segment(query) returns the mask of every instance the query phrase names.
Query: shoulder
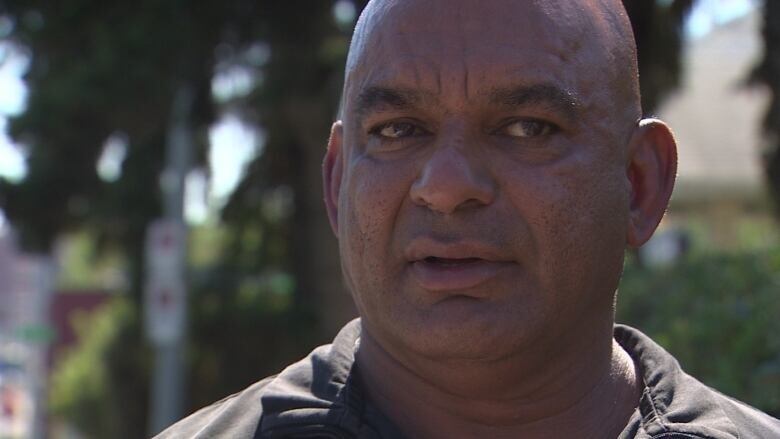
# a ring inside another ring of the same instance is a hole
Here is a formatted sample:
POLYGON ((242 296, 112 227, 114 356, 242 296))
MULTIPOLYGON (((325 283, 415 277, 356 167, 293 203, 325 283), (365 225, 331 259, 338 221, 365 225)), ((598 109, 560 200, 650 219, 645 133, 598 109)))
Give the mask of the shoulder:
POLYGON ((770 416, 742 402, 727 396, 723 395, 716 391, 710 390, 713 394, 713 398, 717 399, 720 407, 732 423, 736 426, 741 438, 780 438, 780 420, 770 416))
POLYGON ((359 336, 359 321, 353 321, 342 329, 332 344, 324 345, 313 350, 308 356, 286 368, 280 373, 257 382, 244 390, 223 399, 190 415, 159 434, 156 438, 163 439, 187 437, 196 439, 220 437, 239 438, 253 438, 275 430, 300 429, 302 425, 312 425, 341 424, 353 411, 352 398, 347 398, 350 392, 345 390, 350 379, 355 347, 359 336))
POLYGON ((155 437, 156 439, 189 438, 205 438, 222 437, 249 438, 253 437, 262 416, 262 406, 260 402, 264 391, 276 376, 272 376, 257 382, 243 390, 214 403, 195 412, 171 426, 155 437))
POLYGON ((633 418, 634 425, 629 425, 626 430, 636 432, 634 437, 651 438, 706 438, 715 439, 738 438, 780 438, 780 421, 744 403, 722 394, 697 380, 683 371, 674 357, 640 331, 619 324, 615 330, 615 338, 634 360, 645 384, 645 389, 639 404, 638 415, 633 418))

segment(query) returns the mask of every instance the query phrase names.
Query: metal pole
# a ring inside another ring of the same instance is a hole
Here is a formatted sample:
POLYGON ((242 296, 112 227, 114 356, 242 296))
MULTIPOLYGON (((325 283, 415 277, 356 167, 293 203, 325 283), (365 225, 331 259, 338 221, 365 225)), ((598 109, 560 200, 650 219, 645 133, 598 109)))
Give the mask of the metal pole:
MULTIPOLYGON (((192 143, 189 123, 194 97, 194 93, 189 85, 185 84, 178 89, 172 106, 166 152, 166 166, 160 181, 164 198, 163 202, 164 218, 184 224, 184 189, 186 176, 191 167, 192 143)), ((185 328, 181 328, 179 337, 168 343, 155 343, 155 350, 151 412, 150 417, 150 434, 155 435, 180 418, 183 414, 184 379, 185 375, 183 356, 184 352, 185 328)), ((186 262, 186 239, 180 245, 185 246, 180 253, 182 259, 178 265, 182 269, 176 275, 184 282, 186 262)))

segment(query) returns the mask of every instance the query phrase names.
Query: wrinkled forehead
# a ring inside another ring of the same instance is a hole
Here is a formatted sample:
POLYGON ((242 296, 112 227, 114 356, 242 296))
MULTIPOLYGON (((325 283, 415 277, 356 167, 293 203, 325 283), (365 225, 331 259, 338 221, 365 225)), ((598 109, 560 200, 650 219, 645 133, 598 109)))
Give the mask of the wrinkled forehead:
POLYGON ((496 0, 485 1, 473 0, 373 0, 367 7, 362 16, 354 37, 361 44, 353 44, 350 67, 357 67, 357 58, 372 54, 378 48, 391 48, 402 40, 413 40, 419 43, 439 43, 439 48, 459 46, 466 51, 470 47, 489 44, 544 45, 547 49, 561 52, 576 49, 585 32, 586 8, 581 2, 569 1, 555 3, 538 1, 496 0))
POLYGON ((482 86, 488 87, 493 80, 504 78, 508 81, 557 82, 576 93, 581 88, 588 88, 597 77, 604 74, 604 66, 611 62, 609 44, 609 18, 587 1, 497 0, 375 0, 369 4, 357 26, 347 63, 345 91, 348 101, 363 89, 378 83, 402 80, 442 91, 446 85, 455 83, 467 93, 478 94, 482 86))

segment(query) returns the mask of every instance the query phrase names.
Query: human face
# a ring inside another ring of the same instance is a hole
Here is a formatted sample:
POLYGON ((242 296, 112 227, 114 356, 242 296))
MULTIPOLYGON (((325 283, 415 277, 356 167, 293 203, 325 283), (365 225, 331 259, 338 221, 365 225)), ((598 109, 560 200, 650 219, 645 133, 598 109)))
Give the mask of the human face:
POLYGON ((488 360, 516 354, 562 336, 611 325, 613 298, 622 266, 631 193, 625 148, 637 115, 626 116, 609 88, 610 67, 590 19, 565 6, 546 7, 537 2, 398 1, 376 12, 372 30, 365 37, 362 58, 347 75, 344 124, 336 124, 326 160, 326 182, 333 201, 330 210, 340 243, 343 271, 367 331, 395 354, 449 359, 488 360))

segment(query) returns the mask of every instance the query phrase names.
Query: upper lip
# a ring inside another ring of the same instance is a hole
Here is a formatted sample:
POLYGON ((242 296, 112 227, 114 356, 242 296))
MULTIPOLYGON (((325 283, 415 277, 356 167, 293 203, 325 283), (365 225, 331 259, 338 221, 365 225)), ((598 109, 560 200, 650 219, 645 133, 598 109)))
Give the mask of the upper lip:
POLYGON ((512 259, 494 246, 481 241, 461 240, 454 242, 444 242, 431 238, 416 238, 404 250, 404 257, 410 262, 414 262, 426 259, 431 257, 445 259, 480 259, 488 261, 501 262, 511 261, 512 259))

